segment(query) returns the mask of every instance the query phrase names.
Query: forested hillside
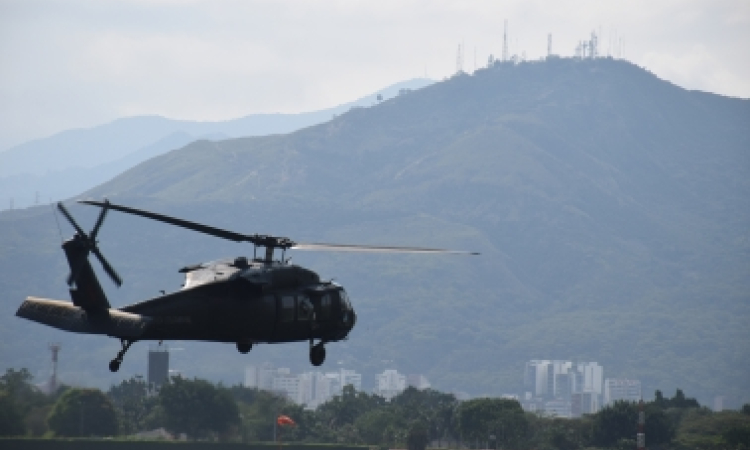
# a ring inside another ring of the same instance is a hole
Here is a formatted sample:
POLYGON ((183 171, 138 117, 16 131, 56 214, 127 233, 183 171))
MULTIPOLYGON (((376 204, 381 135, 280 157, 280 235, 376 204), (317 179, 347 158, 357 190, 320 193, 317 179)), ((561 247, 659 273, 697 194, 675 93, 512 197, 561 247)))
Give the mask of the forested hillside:
MULTIPOLYGON (((360 319, 348 343, 330 345, 325 368, 346 367, 365 373, 365 387, 374 383, 372 375, 386 367, 426 375, 438 389, 466 391, 475 395, 519 391, 524 361, 535 358, 592 360, 604 365, 605 377, 641 378, 646 396, 655 389, 685 388, 706 403, 713 395, 750 396, 750 333, 750 101, 684 90, 624 61, 555 59, 514 65, 499 64, 471 75, 460 75, 368 108, 355 109, 326 123, 286 135, 198 142, 152 159, 81 196, 111 200, 241 232, 286 235, 298 240, 434 246, 481 251, 481 257, 396 256, 294 253, 294 260, 344 284, 352 297, 360 319)), ((66 298, 64 258, 58 249, 59 235, 49 207, 0 213, 1 361, 5 366, 45 368, 47 341, 63 341, 68 377, 105 384, 115 381, 105 367, 118 348, 114 340, 66 335, 11 317, 26 294, 66 298)), ((253 250, 138 218, 111 213, 100 236, 102 250, 125 278, 124 288, 112 293, 112 304, 120 305, 180 286, 179 266, 253 250)), ((245 364, 268 360, 298 370, 307 369, 306 344, 258 347, 245 357, 228 345, 179 343, 173 360, 182 373, 238 382, 245 364)), ((144 369, 146 344, 128 354, 119 378, 144 369)), ((72 212, 92 224, 95 211, 81 205, 72 212)))

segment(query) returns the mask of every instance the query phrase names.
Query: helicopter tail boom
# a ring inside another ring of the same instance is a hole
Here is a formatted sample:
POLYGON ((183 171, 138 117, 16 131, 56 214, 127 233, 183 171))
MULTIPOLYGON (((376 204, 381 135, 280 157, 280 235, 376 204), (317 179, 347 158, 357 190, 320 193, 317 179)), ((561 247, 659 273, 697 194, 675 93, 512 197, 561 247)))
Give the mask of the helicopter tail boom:
POLYGON ((90 334, 101 334, 126 339, 137 340, 145 331, 151 319, 142 315, 124 312, 116 309, 104 309, 93 311, 89 311, 65 301, 33 297, 27 297, 16 312, 16 316, 66 331, 90 334))
POLYGON ((105 310, 111 307, 91 265, 88 260, 88 251, 82 243, 81 239, 72 239, 65 242, 62 246, 71 269, 71 273, 76 272, 75 287, 70 289, 70 294, 74 305, 81 307, 87 310, 105 310))

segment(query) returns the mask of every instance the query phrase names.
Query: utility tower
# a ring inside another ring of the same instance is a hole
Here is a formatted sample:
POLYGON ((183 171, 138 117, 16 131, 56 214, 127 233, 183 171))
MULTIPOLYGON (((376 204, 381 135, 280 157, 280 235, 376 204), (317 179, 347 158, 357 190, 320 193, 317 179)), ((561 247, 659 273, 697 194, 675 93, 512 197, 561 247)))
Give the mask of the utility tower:
POLYGON ((507 18, 504 22, 503 46, 502 55, 502 61, 504 62, 508 61, 508 54, 507 33, 507 18))
POLYGON ((50 378, 49 385, 49 393, 54 394, 57 390, 58 386, 57 373, 58 355, 61 348, 60 343, 49 343, 49 349, 52 355, 52 374, 50 378))
POLYGON ((547 57, 549 58, 552 54, 552 37, 551 33, 548 34, 547 57))

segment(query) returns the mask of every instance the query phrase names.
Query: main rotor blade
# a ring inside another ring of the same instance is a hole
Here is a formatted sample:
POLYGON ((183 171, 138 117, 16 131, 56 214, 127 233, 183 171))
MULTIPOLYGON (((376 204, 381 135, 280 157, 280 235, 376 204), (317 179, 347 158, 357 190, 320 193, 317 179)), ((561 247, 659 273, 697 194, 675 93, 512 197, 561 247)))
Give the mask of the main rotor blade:
POLYGON ((90 239, 95 240, 99 230, 103 222, 108 211, 108 202, 105 198, 105 205, 102 209, 95 225, 90 234, 90 239))
POLYGON ((119 287, 122 285, 122 280, 121 278, 100 252, 97 247, 93 247, 91 251, 96 255, 105 271, 110 277, 115 284, 119 287))
POLYGON ((242 242, 246 241, 251 242, 255 241, 256 236, 250 235, 246 235, 193 222, 164 215, 106 202, 90 201, 78 201, 82 203, 102 207, 140 216, 167 223, 217 237, 238 242, 242 242))
POLYGON ((79 226, 65 207, 62 202, 58 202, 57 206, 59 211, 64 215, 69 222, 74 228, 80 236, 84 237, 87 235, 79 226))
POLYGON ((297 243, 290 249, 302 250, 325 251, 363 252, 392 253, 411 253, 434 254, 452 254, 479 255, 478 252, 461 251, 441 249, 414 247, 382 246, 359 245, 343 244, 319 243, 297 243))

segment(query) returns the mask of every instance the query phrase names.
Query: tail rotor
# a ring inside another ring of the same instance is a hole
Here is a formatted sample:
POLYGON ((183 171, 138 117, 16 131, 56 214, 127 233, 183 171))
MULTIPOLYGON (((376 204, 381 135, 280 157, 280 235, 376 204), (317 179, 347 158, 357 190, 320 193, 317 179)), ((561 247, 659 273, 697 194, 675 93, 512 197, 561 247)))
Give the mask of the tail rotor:
POLYGON ((95 255, 101 264, 104 270, 111 279, 118 287, 122 285, 122 280, 115 270, 102 254, 98 248, 96 238, 107 213, 109 202, 105 200, 104 204, 92 231, 87 235, 74 219, 62 202, 57 203, 58 209, 73 227, 77 231, 73 240, 85 250, 84 257, 71 267, 71 271, 67 279, 67 283, 72 286, 78 278, 82 269, 86 257, 90 251, 95 255))

